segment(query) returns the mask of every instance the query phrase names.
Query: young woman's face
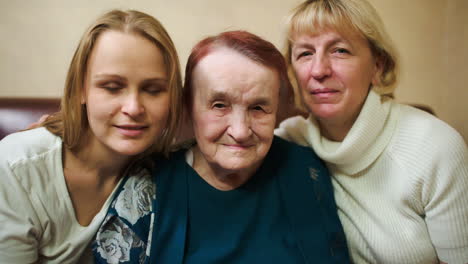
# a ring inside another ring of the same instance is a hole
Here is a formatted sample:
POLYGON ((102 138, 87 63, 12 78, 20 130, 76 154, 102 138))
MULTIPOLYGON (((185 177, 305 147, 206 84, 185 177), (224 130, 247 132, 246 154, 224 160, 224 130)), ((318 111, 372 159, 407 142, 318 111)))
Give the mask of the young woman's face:
POLYGON ((104 154, 130 156, 141 153, 157 141, 166 124, 169 110, 169 96, 167 74, 161 50, 149 40, 139 35, 110 30, 103 33, 99 36, 89 58, 85 81, 85 92, 82 99, 82 103, 86 104, 87 116, 89 122, 90 130, 88 141, 93 151, 100 151, 104 154))
POLYGON ((251 172, 257 169, 268 152, 272 142, 278 104, 280 83, 278 75, 275 71, 256 62, 233 50, 226 48, 219 48, 202 59, 194 69, 193 78, 192 118, 194 131, 197 142, 197 147, 201 154, 201 163, 206 164, 219 173, 230 173, 251 172))
POLYGON ((358 115, 368 93, 371 84, 376 82, 379 75, 379 69, 376 61, 373 56, 366 39, 355 33, 342 34, 334 30, 326 29, 315 35, 303 34, 298 34, 293 41, 291 57, 292 64, 306 105, 319 122, 342 122, 353 123, 358 115))

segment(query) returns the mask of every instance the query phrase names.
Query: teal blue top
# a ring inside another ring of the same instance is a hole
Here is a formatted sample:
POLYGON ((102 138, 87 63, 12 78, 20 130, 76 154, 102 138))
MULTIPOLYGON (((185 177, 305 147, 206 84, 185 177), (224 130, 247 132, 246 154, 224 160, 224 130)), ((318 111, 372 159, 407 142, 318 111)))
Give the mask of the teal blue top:
POLYGON ((228 191, 221 191, 214 188, 205 181, 193 170, 189 170, 188 181, 188 220, 186 244, 186 251, 183 263, 189 264, 208 263, 302 263, 302 257, 291 229, 287 218, 284 214, 283 204, 281 200, 279 186, 273 178, 273 174, 265 173, 265 169, 261 169, 248 182, 234 190, 228 191))
POLYGON ((154 157, 158 168, 154 169, 152 178, 142 175, 138 177, 133 176, 124 180, 113 201, 92 245, 96 263, 152 263, 163 264, 224 263, 350 263, 343 229, 338 217, 330 178, 327 168, 310 148, 302 147, 275 137, 271 147, 261 166, 248 182, 233 191, 220 191, 207 184, 185 161, 185 149, 174 153, 167 159, 163 157, 154 157))

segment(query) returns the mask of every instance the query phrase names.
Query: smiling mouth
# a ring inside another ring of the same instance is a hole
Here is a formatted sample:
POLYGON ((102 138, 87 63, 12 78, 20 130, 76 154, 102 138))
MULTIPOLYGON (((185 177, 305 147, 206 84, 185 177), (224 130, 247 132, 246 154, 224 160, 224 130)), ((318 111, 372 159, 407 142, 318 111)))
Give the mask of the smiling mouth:
POLYGON ((118 126, 116 124, 115 128, 116 127, 121 135, 128 138, 138 138, 145 134, 148 127, 149 126, 141 126, 129 125, 131 126, 126 125, 118 126))
POLYGON ((240 150, 247 149, 253 146, 253 144, 248 145, 244 145, 230 144, 225 144, 223 145, 229 148, 240 150))
POLYGON ((319 94, 323 94, 338 93, 338 90, 330 89, 328 88, 324 88, 326 89, 315 89, 311 91, 311 94, 317 95, 319 94))
POLYGON ((149 126, 114 126, 120 129, 131 130, 142 130, 147 128, 149 126))

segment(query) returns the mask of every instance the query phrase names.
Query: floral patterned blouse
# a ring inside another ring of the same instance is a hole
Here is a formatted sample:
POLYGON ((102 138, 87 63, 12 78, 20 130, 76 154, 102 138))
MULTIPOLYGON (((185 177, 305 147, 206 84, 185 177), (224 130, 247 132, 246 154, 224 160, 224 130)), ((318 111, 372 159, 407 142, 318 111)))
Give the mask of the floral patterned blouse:
POLYGON ((151 234, 154 216, 154 212, 152 209, 152 202, 155 198, 155 185, 151 178, 151 175, 147 169, 141 169, 134 174, 128 176, 121 184, 116 194, 116 198, 111 205, 105 219, 102 224, 92 244, 92 248, 95 259, 95 263, 134 263, 134 260, 138 260, 138 263, 149 263, 149 253, 151 246, 151 234))

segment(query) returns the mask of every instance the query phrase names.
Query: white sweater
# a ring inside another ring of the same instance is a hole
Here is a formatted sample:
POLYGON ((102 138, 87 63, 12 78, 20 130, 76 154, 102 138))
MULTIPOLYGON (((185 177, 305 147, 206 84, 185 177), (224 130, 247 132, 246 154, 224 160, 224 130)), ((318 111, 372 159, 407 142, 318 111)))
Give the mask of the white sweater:
POLYGON ((321 136, 317 123, 313 118, 295 117, 285 120, 275 132, 279 136, 305 146, 310 146, 327 164, 333 176, 332 180, 340 219, 345 231, 352 262, 359 263, 438 263, 438 259, 450 263, 468 263, 468 154, 466 145, 460 135, 452 128, 432 115, 411 107, 395 103, 392 99, 382 103, 379 95, 371 91, 356 122, 342 142, 333 142, 321 136))
POLYGON ((12 134, 0 141, 0 263, 92 263, 90 257, 90 250, 85 250, 94 236, 106 214, 112 195, 108 199, 99 212, 88 226, 81 226, 76 219, 72 202, 68 192, 63 172, 62 159, 62 140, 49 132, 44 127, 33 130, 12 134))

